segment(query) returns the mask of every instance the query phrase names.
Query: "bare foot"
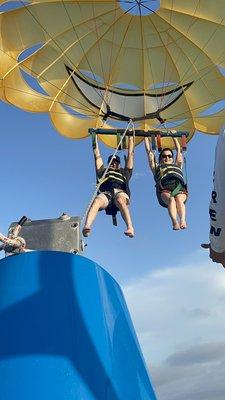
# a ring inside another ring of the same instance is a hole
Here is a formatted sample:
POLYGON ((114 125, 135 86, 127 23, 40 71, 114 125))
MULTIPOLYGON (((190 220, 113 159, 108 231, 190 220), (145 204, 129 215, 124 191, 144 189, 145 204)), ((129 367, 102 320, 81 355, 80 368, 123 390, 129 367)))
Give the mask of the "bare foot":
POLYGON ((179 230, 180 229, 180 225, 176 222, 174 223, 173 224, 173 230, 179 230))
POLYGON ((132 227, 128 228, 124 233, 125 235, 131 238, 134 237, 134 228, 132 227))
POLYGON ((186 221, 181 221, 180 224, 180 229, 186 229, 187 227, 186 221))
POLYGON ((82 231, 82 233, 84 237, 88 237, 89 236, 91 232, 91 228, 89 227, 87 227, 85 226, 82 231))

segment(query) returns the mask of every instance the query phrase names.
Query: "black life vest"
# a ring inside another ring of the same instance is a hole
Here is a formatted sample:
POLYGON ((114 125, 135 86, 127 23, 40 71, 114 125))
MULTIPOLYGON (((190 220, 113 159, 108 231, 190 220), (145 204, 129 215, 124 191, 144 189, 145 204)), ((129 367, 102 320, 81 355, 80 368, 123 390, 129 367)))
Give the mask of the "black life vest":
POLYGON ((159 164, 157 168, 156 169, 154 176, 156 182, 156 186, 163 188, 166 183, 173 180, 173 181, 177 181, 177 183, 182 183, 180 184, 185 185, 182 169, 178 166, 175 164, 171 164, 167 165, 163 164, 159 164))
MULTIPOLYGON (((116 170, 110 168, 107 172, 105 177, 100 186, 99 189, 100 192, 108 191, 112 191, 114 189, 120 189, 127 193, 130 197, 130 193, 126 176, 122 169, 116 170)), ((98 182, 100 182, 102 178, 98 178, 98 182)), ((104 170, 103 172, 102 176, 104 174, 104 170)))

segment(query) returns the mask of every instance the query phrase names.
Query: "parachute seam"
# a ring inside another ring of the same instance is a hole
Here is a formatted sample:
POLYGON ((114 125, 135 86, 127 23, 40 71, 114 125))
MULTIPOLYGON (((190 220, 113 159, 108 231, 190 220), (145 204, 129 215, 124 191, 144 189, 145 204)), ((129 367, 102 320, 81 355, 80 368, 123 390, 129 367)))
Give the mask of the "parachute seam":
MULTIPOLYGON (((225 16, 220 23, 216 23, 216 22, 205 19, 204 20, 216 25, 216 29, 202 49, 196 43, 192 42, 191 41, 188 37, 185 37, 185 41, 186 40, 196 47, 197 49, 202 50, 203 50, 212 38, 216 33, 217 29, 221 26, 223 26, 225 29, 224 25, 222 25, 222 23, 225 19, 225 16)), ((210 70, 215 68, 215 64, 209 55, 205 53, 205 56, 210 60, 213 65, 213 67, 209 68, 206 74, 209 72, 210 72, 210 70)), ((173 28, 176 32, 180 34, 184 37, 184 36, 183 32, 182 32, 173 26, 173 28)), ((182 81, 184 79, 186 74, 187 74, 191 67, 188 68, 188 69, 181 78, 182 81)), ((157 14, 163 21, 167 23, 167 20, 161 16, 157 14)), ((200 56, 198 55, 195 59, 194 62, 200 56)), ((185 14, 183 13, 179 13, 176 11, 178 14, 185 14)), ((197 81, 202 78, 200 78, 195 81, 196 83, 197 81)), ((221 55, 217 58, 219 59, 221 56, 221 55)), ((190 25, 188 29, 189 31, 190 27, 190 25)), ((225 58, 225 56, 223 60, 224 62, 225 58)), ((184 53, 186 57, 186 55, 184 52, 183 55, 184 53)), ((196 19, 198 18, 196 17, 195 17, 196 19)), ((192 65, 194 65, 193 62, 192 65)), ((173 40, 172 37, 171 39, 173 40)), ((180 82, 181 85, 181 80, 180 82)), ((194 15, 193 16, 194 18, 194 15)), ((182 53, 182 50, 181 51, 182 53)), ((224 51, 223 52, 224 54, 224 51)))
MULTIPOLYGON (((210 90, 206 83, 203 79, 210 71, 211 70, 215 68, 214 64, 207 72, 194 81, 194 83, 199 82, 197 81, 202 81, 203 85, 205 86, 207 90, 210 94, 213 99, 213 101, 209 103, 201 105, 201 107, 193 108, 190 107, 188 102, 187 98, 185 98, 189 109, 190 113, 193 111, 198 109, 199 108, 205 107, 211 104, 216 100, 213 94, 210 90)), ((184 53, 185 57, 191 62, 189 63, 193 65, 192 66, 196 71, 197 74, 200 75, 199 71, 196 68, 194 62, 192 62, 190 58, 184 53)), ((188 116, 187 119, 193 119, 192 114, 189 118, 188 116)), ((212 62, 212 61, 208 55, 206 55, 208 59, 212 62)), ((182 51, 182 50, 178 44, 176 44, 180 49, 181 53, 182 51)), ((183 115, 183 113, 179 114, 176 115, 178 116, 183 115)), ((189 70, 191 68, 190 66, 189 70)), ((183 76, 182 79, 183 81, 183 76)), ((194 120, 193 123, 194 125, 194 120)))
MULTIPOLYGON (((75 34, 79 44, 81 48, 85 58, 91 71, 91 72, 95 79, 96 81, 96 78, 95 73, 94 73, 87 56, 85 52, 81 42, 79 38, 77 33, 76 28, 73 23, 69 14, 66 6, 64 0, 62 0, 62 3, 67 15, 69 20, 71 24, 71 26, 75 34)), ((95 89, 94 89, 96 92, 98 96, 102 98, 101 92, 99 92, 95 89)), ((72 61, 71 64, 73 65, 72 61)), ((96 19, 95 17, 94 20, 96 19)))
MULTIPOLYGON (((215 100, 214 96, 213 95, 202 78, 212 69, 216 67, 213 64, 213 67, 209 69, 208 70, 205 75, 198 77, 200 78, 194 81, 195 82, 199 81, 197 80, 202 80, 203 83, 207 89, 211 94, 212 98, 215 100)), ((217 24, 216 30, 213 33, 207 42, 204 47, 207 46, 207 45, 214 35, 224 19, 224 17, 220 24, 217 24)), ((199 56, 198 54, 193 63, 188 56, 184 53, 185 57, 187 57, 190 61, 190 63, 196 70, 194 62, 196 61, 199 56)), ((191 67, 191 65, 185 73, 184 73, 182 77, 178 74, 180 77, 180 83, 184 78, 186 74, 187 74, 191 67)), ((190 115, 193 110, 189 105, 189 104, 186 97, 185 97, 188 107, 190 113, 190 115)), ((188 116, 187 119, 191 119, 194 127, 195 127, 193 117, 191 114, 189 118, 188 116)), ((184 34, 178 30, 179 29, 173 27, 174 30, 178 32, 184 36, 184 34)), ((176 46, 180 48, 180 54, 182 54, 183 53, 181 48, 180 47, 176 41, 176 46)), ((213 63, 211 59, 208 55, 209 54, 205 54, 208 59, 213 63)), ((188 28, 188 32, 191 26, 196 21, 193 21, 191 25, 188 28)), ((168 23, 163 17, 159 16, 161 18, 167 23, 168 23)), ((198 46, 194 43, 191 44, 193 45, 194 44, 199 50, 199 46, 198 46)), ((190 42, 190 39, 186 37, 185 39, 190 42)), ((176 67, 174 63, 174 65, 178 73, 178 71, 176 67)), ((196 72, 200 75, 197 69, 196 72)), ((171 38, 172 41, 174 42, 175 41, 171 38)), ((197 8, 196 6, 195 13, 197 8)), ((170 36, 169 34, 168 32, 168 36, 170 36)), ((168 53, 169 53, 168 49, 167 52, 168 53)), ((197 19, 197 18, 198 17, 194 18, 197 19)), ((178 114, 181 115, 183 114, 178 114)), ((173 118, 175 117, 174 115, 173 118)))
MULTIPOLYGON (((24 61, 29 59, 29 57, 26 58, 26 59, 19 62, 18 62, 17 58, 13 57, 10 55, 5 51, 1 49, 2 52, 6 54, 7 54, 7 56, 17 62, 16 63, 16 64, 8 71, 7 72, 2 79, 2 80, 8 76, 13 70, 19 68, 19 66, 23 64, 24 61)), ((59 49, 63 52, 61 48, 58 45, 50 35, 43 27, 35 18, 33 14, 29 11, 29 12, 35 20, 43 29, 48 35, 53 42, 57 45, 59 49)), ((75 100, 87 109, 92 112, 93 110, 85 105, 78 100, 76 100, 73 96, 69 95, 66 92, 62 92, 65 94, 73 100, 75 100)), ((41 78, 46 82, 47 82, 51 85, 57 89, 59 89, 58 87, 51 82, 45 78, 41 78)), ((39 75, 32 69, 26 66, 25 68, 38 77, 39 75)), ((44 98, 46 97, 46 100, 50 100, 51 98, 51 96, 46 96, 44 97, 40 95, 39 97, 44 98)), ((22 91, 18 90, 18 91, 26 93, 30 93, 28 92, 22 91)), ((23 7, 27 9, 27 6, 26 5, 23 7)), ((70 62, 72 61, 67 57, 70 62)), ((20 2, 23 4, 24 4, 21 0, 20 2)), ((16 90, 18 89, 10 88, 16 90)), ((39 51, 37 49, 37 51, 35 53, 39 51)), ((29 87, 33 90, 30 86, 29 87)))
MULTIPOLYGON (((178 70, 174 61, 172 57, 168 51, 168 49, 165 44, 161 36, 161 35, 153 21, 151 21, 154 26, 155 30, 157 31, 163 47, 164 47, 165 52, 170 58, 171 62, 175 69, 180 80, 178 84, 182 86, 181 83, 181 78, 178 70)), ((174 95, 176 88, 173 90, 171 90, 171 98, 173 93, 174 95)), ((164 88, 164 98, 166 94, 166 88, 164 88)), ((164 72, 165 74, 166 65, 164 67, 164 72)), ((159 103, 159 105, 159 110, 161 107, 159 103)), ((165 22, 168 24, 168 23, 166 20, 165 22)), ((174 40, 171 37, 172 41, 174 40)), ((161 103, 160 101, 161 105, 162 105, 162 100, 161 103)), ((168 34, 167 32, 168 36, 171 36, 168 34)), ((169 99, 168 97, 168 101, 169 103, 169 99)), ((159 18, 161 18, 160 15, 159 18)), ((158 14, 157 15, 158 17, 158 14)), ((148 17, 149 19, 149 16, 148 17)))
MULTIPOLYGON (((14 90, 16 92, 27 94, 29 95, 30 94, 26 91, 20 89, 14 88, 16 87, 11 87, 7 85, 4 85, 4 88, 14 90)), ((32 96, 36 97, 41 98, 44 100, 49 101, 50 99, 49 97, 45 96, 43 98, 43 95, 36 93, 32 93, 32 96)), ((61 112, 58 112, 54 111, 55 114, 66 114, 66 111, 65 113, 61 112)), ((95 114, 91 115, 86 114, 84 116, 96 117, 95 116, 95 114)), ((70 107, 71 107, 71 105, 66 103, 63 103, 63 105, 70 107)), ((13 105, 15 105, 14 104, 7 99, 7 102, 13 105)), ((57 101, 55 102, 61 105, 62 103, 59 101, 57 101)), ((81 108, 75 108, 82 111, 85 111, 81 108)), ((0 81, 2 80, 1 78, 0 81)), ((40 112, 42 112, 41 110, 40 112)))
MULTIPOLYGON (((139 11, 140 13, 139 17, 140 21, 140 27, 141 39, 141 43, 142 49, 141 47, 142 63, 142 70, 143 78, 142 85, 144 93, 144 99, 143 97, 144 103, 144 115, 146 115, 146 103, 145 98, 146 100, 145 91, 145 63, 144 48, 144 44, 143 29, 141 9, 140 3, 138 3, 139 7, 139 11)), ((146 121, 144 121, 144 126, 146 126, 146 121)))
MULTIPOLYGON (((203 83, 209 91, 210 91, 206 84, 205 83, 202 78, 212 69, 216 67, 213 64, 213 67, 208 69, 208 70, 205 75, 201 76, 199 76, 201 77, 194 82, 197 82, 198 80, 202 80, 203 83)), ((207 45, 214 35, 224 19, 223 17, 223 19, 220 23, 220 24, 216 24, 216 29, 207 42, 204 47, 207 45)), ((184 73, 183 77, 179 77, 181 78, 182 81, 187 73, 188 73, 189 69, 190 71, 191 65, 185 73, 184 73)), ((184 34, 178 30, 179 29, 173 27, 174 30, 178 32, 184 36, 184 34)), ((190 113, 193 109, 191 109, 188 103, 187 99, 186 99, 190 113)), ((180 47, 176 42, 176 46, 180 48, 180 54, 182 54, 182 51, 180 47)), ((195 22, 194 20, 188 28, 187 32, 188 32, 191 26, 194 22, 195 22)), ((211 58, 207 55, 209 54, 205 54, 210 61, 212 62, 211 58)), ((167 24, 167 20, 166 20, 161 16, 158 17, 162 18, 167 24)), ((193 117, 191 116, 192 117, 188 117, 188 119, 192 119, 194 125, 193 117)), ((193 67, 194 65, 194 63, 190 61, 190 63, 193 67)), ((185 39, 190 42, 190 39, 186 37, 185 39)), ((199 56, 199 54, 195 59, 194 61, 196 61, 199 56)), ((196 14, 197 6, 196 8, 193 16, 194 17, 195 12, 196 14)), ((197 46, 194 42, 194 45, 197 47, 195 48, 199 48, 199 46, 197 46)), ((215 22, 210 21, 211 23, 215 24, 215 22)), ((188 58, 186 54, 184 52, 184 55, 188 58)), ((215 99, 213 95, 212 93, 212 98, 215 99)), ((175 41, 171 38, 171 39, 173 42, 175 41)), ((196 70, 196 71, 198 74, 200 73, 196 70)), ((196 21, 197 17, 195 17, 195 19, 196 21)), ((175 12, 179 13, 176 11, 175 11, 175 12)))
MULTIPOLYGON (((63 51, 59 45, 55 40, 56 39, 49 34, 49 33, 38 20, 35 16, 31 11, 30 9, 33 4, 31 4, 27 5, 27 4, 22 1, 24 0, 19 0, 23 5, 26 10, 32 17, 36 22, 50 38, 53 42, 59 49, 59 50, 63 52, 63 51)), ((74 65, 73 64, 67 54, 66 57, 72 65, 74 65)), ((72 25, 72 27, 74 27, 69 16, 68 17, 72 25)), ((64 6, 65 9, 67 14, 68 15, 66 7, 64 6)), ((96 91, 98 93, 99 97, 101 95, 96 91)), ((63 5, 64 4, 63 0, 62 1, 63 5)), ((80 42, 78 38, 79 43, 80 45, 80 42)), ((81 47, 84 53, 82 46, 81 47)), ((91 67, 90 68, 91 70, 91 67)))
MULTIPOLYGON (((46 32, 50 39, 50 40, 54 42, 59 49, 63 54, 63 51, 56 41, 55 42, 55 38, 51 36, 48 32, 36 18, 32 12, 31 13, 30 7, 32 4, 27 5, 21 0, 20 1, 22 5, 23 5, 26 10, 32 17, 41 28, 46 32), (29 9, 28 7, 29 5, 29 9)), ((17 64, 4 75, 6 76, 14 69, 18 68, 18 66, 24 62, 24 60, 18 63, 17 59, 7 54, 9 53, 5 52, 2 50, 5 54, 6 54, 11 58, 17 62, 17 64)), ((93 112, 93 110, 86 105, 75 99, 73 96, 69 95, 65 92, 62 92, 65 94, 73 100, 75 100, 79 103, 84 107, 90 111, 93 112)), ((44 80, 57 89, 59 89, 58 87, 52 84, 53 83, 44 78, 44 80)), ((25 67, 33 73, 34 73, 38 76, 36 77, 40 76, 34 72, 31 68, 25 67)), ((67 55, 67 54, 64 53, 71 64, 73 64, 67 55)), ((49 95, 48 98, 46 96, 46 100, 50 100, 51 98, 49 95)), ((98 91, 96 89, 96 92, 100 95, 98 91)), ((103 15, 107 14, 109 13, 105 13, 103 15)), ((64 103, 62 103, 66 105, 68 104, 64 103)), ((67 105, 71 107, 73 106, 69 105, 67 105)), ((78 38, 78 42, 80 43, 79 40, 78 38)), ((81 75, 84 75, 81 73, 80 71, 81 75)), ((58 103, 62 104, 61 102, 58 103)), ((30 57, 26 58, 29 59, 29 58, 30 57)), ((94 115, 95 117, 97 116, 95 115, 94 115)))
MULTIPOLYGON (((32 96, 40 98, 44 100, 49 101, 51 100, 51 96, 42 94, 40 92, 40 94, 36 91, 30 86, 28 87, 33 91, 32 96)), ((3 83, 3 89, 10 89, 15 91, 18 92, 26 94, 30 94, 28 90, 27 91, 8 86, 3 83)), ((22 62, 16 63, 4 76, 4 77, 0 79, 0 81, 4 82, 4 79, 15 69, 19 68, 22 62)), ((76 109, 79 109, 84 111, 87 109, 92 112, 93 112, 93 110, 85 105, 81 102, 78 100, 76 100, 81 106, 86 107, 82 109, 83 108, 76 107, 76 109)), ((59 88, 46 79, 42 78, 43 80, 51 85, 57 89, 59 89, 59 88)), ((12 60, 17 61, 17 59, 11 56, 6 52, 2 50, 1 51, 9 56, 12 60)), ((65 94, 70 98, 74 100, 76 99, 75 98, 65 92, 62 92, 65 94)), ((25 68, 36 75, 35 71, 28 67, 25 68)), ((64 102, 63 104, 68 106, 71 107, 71 105, 64 102)), ((62 102, 58 101, 56 102, 62 105, 62 102)), ((13 104, 8 99, 6 100, 11 104, 13 104)), ((7 97, 5 93, 6 99, 7 97)))
MULTIPOLYGON (((106 92, 107 92, 107 95, 110 92, 114 92, 113 90, 109 90, 109 87, 111 83, 111 78, 117 64, 117 63, 122 47, 123 44, 129 28, 132 20, 133 20, 133 17, 131 17, 128 24, 123 37, 121 41, 119 49, 117 53, 115 61, 111 69, 111 70, 108 81, 107 88, 108 88, 106 92)), ((114 22, 113 27, 117 23, 119 19, 123 17, 126 13, 123 13, 122 16, 121 16, 115 21, 114 22)), ((112 95, 112 93, 109 97, 108 103, 110 103, 110 102, 112 95)), ((103 104, 102 102, 101 109, 102 109, 103 104)), ((110 30, 112 26, 113 25, 111 25, 110 30)), ((121 94, 122 96, 122 93, 121 94)))
MULTIPOLYGON (((170 10, 169 27, 170 28, 172 24, 172 17, 174 12, 176 12, 174 9, 174 0, 172 0, 172 6, 170 10)), ((174 42, 174 40, 169 33, 169 31, 168 29, 167 36, 167 42, 166 49, 168 46, 168 42, 169 36, 173 44, 174 42)), ((181 48, 175 64, 173 61, 173 63, 175 67, 178 62, 179 58, 182 53, 181 48)), ((198 3, 196 7, 192 16, 194 17, 195 14, 199 4, 199 0, 198 3)), ((187 33, 189 30, 192 25, 192 22, 187 29, 187 33)), ((168 22, 163 18, 159 15, 160 19, 161 17, 168 25, 168 22)), ((179 72, 178 74, 179 78, 180 78, 180 82, 178 83, 181 83, 181 78, 179 72)), ((166 51, 166 58, 167 60, 168 53, 170 52, 166 51)), ((166 60, 165 61, 165 65, 164 72, 166 69, 166 60)), ((172 59, 172 58, 169 53, 170 58, 172 59)), ((170 77, 168 77, 168 78, 170 82, 170 77)), ((177 71, 178 72, 178 71, 177 68, 175 68, 177 71)), ((175 44, 177 45, 176 41, 175 44)), ((174 27, 173 28, 174 30, 174 27)))

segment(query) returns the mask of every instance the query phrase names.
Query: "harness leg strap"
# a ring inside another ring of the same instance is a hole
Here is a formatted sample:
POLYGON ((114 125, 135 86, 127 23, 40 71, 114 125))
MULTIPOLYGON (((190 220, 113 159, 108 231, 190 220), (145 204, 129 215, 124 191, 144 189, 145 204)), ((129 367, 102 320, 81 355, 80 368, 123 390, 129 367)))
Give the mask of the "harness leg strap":
POLYGON ((117 226, 117 221, 116 214, 114 214, 113 216, 112 214, 112 219, 114 227, 115 226, 117 226))

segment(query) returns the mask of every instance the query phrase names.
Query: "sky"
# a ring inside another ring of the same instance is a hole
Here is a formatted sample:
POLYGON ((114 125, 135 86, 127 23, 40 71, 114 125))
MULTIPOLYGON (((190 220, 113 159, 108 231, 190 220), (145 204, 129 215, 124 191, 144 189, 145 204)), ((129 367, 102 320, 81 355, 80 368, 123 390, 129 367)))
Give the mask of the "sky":
MULTIPOLYGON (((135 229, 135 238, 131 239, 124 236, 124 224, 119 216, 117 229, 111 224, 111 217, 107 217, 103 212, 98 215, 91 235, 86 241, 87 245, 84 255, 101 265, 115 278, 122 288, 125 296, 158 400, 224 400, 225 384, 225 351, 224 328, 225 274, 223 268, 211 262, 207 252, 200 248, 200 244, 208 240, 209 221, 208 208, 212 186, 212 178, 216 137, 197 133, 188 146, 187 160, 189 195, 187 206, 187 217, 188 227, 186 231, 172 231, 166 210, 159 206, 156 199, 153 179, 150 173, 143 145, 139 145, 135 151, 135 166, 131 184, 132 199, 131 208, 135 229)), ((95 189, 95 175, 90 138, 77 141, 70 140, 59 135, 54 129, 47 115, 27 113, 0 102, 1 130, 1 204, 0 232, 6 233, 11 222, 16 221, 24 214, 33 220, 59 217, 63 211, 74 217, 83 215, 95 189)), ((110 149, 100 145, 104 160, 111 153, 110 149)))

